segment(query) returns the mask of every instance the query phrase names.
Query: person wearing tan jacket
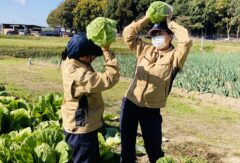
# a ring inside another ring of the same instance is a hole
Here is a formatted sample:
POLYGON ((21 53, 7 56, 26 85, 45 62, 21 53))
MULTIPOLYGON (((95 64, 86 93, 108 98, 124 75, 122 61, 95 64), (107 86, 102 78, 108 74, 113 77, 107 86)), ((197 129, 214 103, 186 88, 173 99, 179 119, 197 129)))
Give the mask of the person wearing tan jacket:
POLYGON ((64 96, 64 100, 61 108, 61 112, 65 137, 66 141, 73 150, 72 157, 74 163, 96 163, 100 162, 99 146, 98 141, 97 130, 103 125, 102 118, 104 107, 104 105, 101 92, 114 86, 119 81, 119 74, 117 61, 112 53, 110 52, 109 47, 100 48, 87 38, 85 33, 80 33, 73 36, 68 43, 67 47, 62 55, 62 62, 61 66, 62 72, 64 96), (105 60, 104 67, 105 65, 105 72, 101 73, 95 72, 90 63, 97 57, 103 55, 105 60))
POLYGON ((166 21, 154 25, 153 27, 148 33, 152 40, 152 44, 144 42, 138 35, 142 28, 150 22, 150 19, 146 16, 137 21, 133 22, 124 29, 123 34, 124 42, 128 45, 129 49, 136 54, 137 60, 135 75, 133 80, 127 91, 122 103, 120 123, 121 139, 122 140, 121 147, 121 163, 131 163, 135 162, 136 156, 135 151, 136 137, 138 122, 140 122, 141 129, 145 147, 150 161, 152 163, 156 163, 154 162, 165 155, 161 148, 162 142, 162 129, 161 125, 162 121, 162 117, 159 109, 165 107, 167 98, 171 90, 173 81, 176 76, 178 71, 182 68, 192 45, 192 41, 189 37, 188 32, 185 28, 173 21, 171 21, 172 12, 166 19, 166 21), (174 35, 177 39, 177 44, 176 48, 171 44, 174 35))

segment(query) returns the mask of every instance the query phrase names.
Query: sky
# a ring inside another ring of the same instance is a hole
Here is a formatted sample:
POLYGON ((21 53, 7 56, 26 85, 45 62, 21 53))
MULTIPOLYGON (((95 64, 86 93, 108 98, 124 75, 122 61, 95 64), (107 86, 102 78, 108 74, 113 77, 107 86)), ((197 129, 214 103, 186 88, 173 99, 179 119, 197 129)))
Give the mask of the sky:
POLYGON ((0 24, 5 23, 26 24, 37 25, 44 26, 48 26, 46 21, 49 13, 59 5, 64 0, 0 0, 0 24))

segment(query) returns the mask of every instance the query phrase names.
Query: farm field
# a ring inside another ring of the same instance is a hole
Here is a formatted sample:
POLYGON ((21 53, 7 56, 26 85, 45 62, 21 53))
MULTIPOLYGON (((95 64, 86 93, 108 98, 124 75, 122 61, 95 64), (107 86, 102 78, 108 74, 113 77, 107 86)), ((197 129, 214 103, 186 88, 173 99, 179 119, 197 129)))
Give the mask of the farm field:
MULTIPOLYGON (((5 55, 19 57, 46 57, 53 56, 57 55, 62 52, 62 51, 66 45, 69 39, 67 38, 44 37, 20 36, 7 36, 0 35, 0 49, 1 51, 0 55, 5 55)), ((206 52, 219 53, 219 52, 224 53, 236 53, 240 51, 239 41, 215 41, 205 40, 204 43, 204 51, 206 52)), ((122 38, 119 37, 115 43, 113 43, 112 47, 114 51, 118 54, 129 54, 129 51, 124 43, 123 44, 122 38)), ((201 46, 201 40, 197 39, 194 39, 194 44, 190 51, 193 53, 198 53, 201 46)), ((149 41, 149 38, 144 40, 149 41)))
MULTIPOLYGON (((162 144, 167 156, 172 157, 179 162, 185 162, 189 161, 196 162, 240 162, 240 107, 232 107, 199 99, 193 96, 184 96, 173 90, 170 96, 166 108, 162 108, 164 138, 170 139, 162 144)), ((25 39, 12 37, 10 38, 0 37, 0 84, 4 85, 8 93, 12 96, 22 98, 33 105, 39 104, 39 97, 54 92, 62 94, 62 85, 61 72, 58 65, 59 61, 59 56, 57 56, 63 49, 69 39, 57 38, 31 38, 25 39), (31 66, 28 65, 28 57, 33 57, 31 66)), ((196 40, 193 47, 190 55, 183 70, 177 77, 174 86, 188 91, 199 92, 217 95, 239 101, 240 95, 240 51, 239 53, 240 42, 227 42, 205 41, 205 52, 199 53, 200 41, 196 40)), ((119 127, 119 117, 121 101, 134 73, 135 58, 128 50, 119 37, 117 42, 113 44, 112 48, 117 55, 122 77, 119 83, 112 89, 103 93, 106 108, 105 115, 111 115, 116 118, 112 121, 106 120, 107 124, 115 127, 119 127), (118 96, 115 95, 118 91, 118 96)), ((102 71, 102 59, 100 58, 94 62, 94 66, 97 71, 102 71)), ((139 154, 139 162, 145 162, 146 158, 143 154, 139 154)))

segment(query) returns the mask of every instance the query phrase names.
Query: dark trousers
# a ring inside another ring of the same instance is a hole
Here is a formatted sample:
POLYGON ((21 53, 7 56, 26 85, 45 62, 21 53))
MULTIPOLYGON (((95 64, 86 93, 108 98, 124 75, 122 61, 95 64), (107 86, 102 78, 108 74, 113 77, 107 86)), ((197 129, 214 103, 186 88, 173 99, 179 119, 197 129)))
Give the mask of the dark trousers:
POLYGON ((143 108, 136 105, 128 99, 124 98, 122 103, 120 123, 121 139, 121 162, 124 163, 134 163, 136 158, 136 154, 135 149, 137 132, 138 122, 140 122, 140 126, 142 131, 143 141, 144 139, 144 145, 149 158, 150 163, 155 163, 160 157, 164 157, 164 154, 161 147, 162 143, 162 130, 161 125, 162 121, 162 117, 160 114, 160 109, 143 108))
POLYGON ((73 153, 72 154, 72 161, 75 163, 99 163, 100 161, 99 145, 98 140, 97 131, 89 132, 91 133, 81 134, 75 134, 69 133, 65 131, 64 133, 65 135, 65 139, 66 141, 72 149, 73 153))

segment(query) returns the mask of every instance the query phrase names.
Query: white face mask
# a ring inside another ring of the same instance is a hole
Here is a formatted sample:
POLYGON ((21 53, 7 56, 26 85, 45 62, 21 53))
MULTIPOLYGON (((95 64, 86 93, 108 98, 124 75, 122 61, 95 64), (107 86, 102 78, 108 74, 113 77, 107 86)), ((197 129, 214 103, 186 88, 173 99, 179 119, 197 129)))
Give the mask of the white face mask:
POLYGON ((152 37, 152 43, 154 47, 160 47, 164 45, 165 43, 165 36, 156 36, 152 37))

